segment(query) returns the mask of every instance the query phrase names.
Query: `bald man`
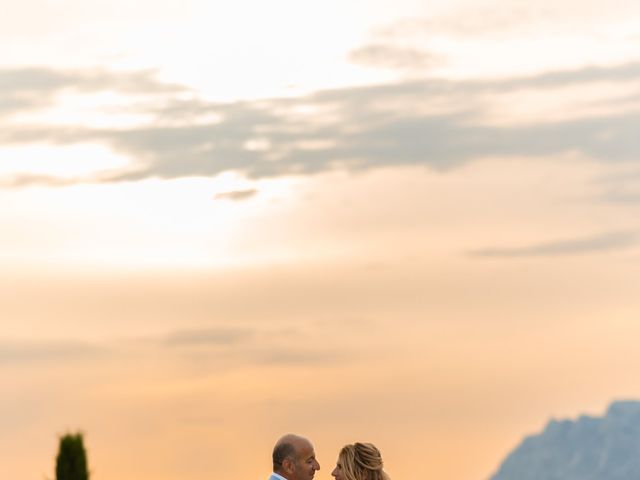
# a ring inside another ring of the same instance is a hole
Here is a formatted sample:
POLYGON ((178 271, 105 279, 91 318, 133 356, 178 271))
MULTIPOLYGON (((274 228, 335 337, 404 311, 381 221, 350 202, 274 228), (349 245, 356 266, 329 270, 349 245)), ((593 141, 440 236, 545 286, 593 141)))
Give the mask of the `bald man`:
POLYGON ((272 456, 273 460, 273 472, 269 480, 313 480, 316 471, 320 470, 320 465, 316 459, 313 446, 309 440, 298 435, 288 434, 279 439, 274 447, 272 456))

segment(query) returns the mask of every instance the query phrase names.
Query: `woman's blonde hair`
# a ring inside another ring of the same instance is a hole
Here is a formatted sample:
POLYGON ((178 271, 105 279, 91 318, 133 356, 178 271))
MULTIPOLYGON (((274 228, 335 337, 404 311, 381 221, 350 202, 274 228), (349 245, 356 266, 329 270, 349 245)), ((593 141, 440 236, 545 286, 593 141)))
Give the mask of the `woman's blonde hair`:
POLYGON ((379 450, 372 443, 355 443, 344 446, 340 451, 338 460, 341 466, 342 471, 346 480, 390 480, 389 476, 384 472, 382 458, 379 450))

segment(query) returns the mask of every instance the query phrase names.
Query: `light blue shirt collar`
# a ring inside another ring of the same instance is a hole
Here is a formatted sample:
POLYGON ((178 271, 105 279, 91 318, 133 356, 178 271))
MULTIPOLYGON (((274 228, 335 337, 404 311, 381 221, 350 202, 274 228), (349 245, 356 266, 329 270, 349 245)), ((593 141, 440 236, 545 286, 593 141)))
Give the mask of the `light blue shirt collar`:
POLYGON ((286 478, 274 472, 273 474, 272 472, 271 479, 269 480, 276 478, 274 479, 281 480, 287 480, 286 478))

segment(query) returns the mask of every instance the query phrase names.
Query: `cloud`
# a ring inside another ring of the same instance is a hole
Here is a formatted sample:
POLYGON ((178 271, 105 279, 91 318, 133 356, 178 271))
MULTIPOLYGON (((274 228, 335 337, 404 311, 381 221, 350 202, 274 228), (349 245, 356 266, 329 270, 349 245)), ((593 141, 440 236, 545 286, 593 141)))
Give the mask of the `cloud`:
POLYGON ((432 55, 419 49, 381 44, 371 44, 359 48, 350 52, 349 59, 351 62, 368 66, 396 69, 409 70, 421 69, 431 65, 436 58, 432 55))
POLYGON ((171 333, 162 341, 165 345, 178 347, 211 346, 221 346, 236 345, 244 342, 252 337, 254 333, 251 330, 243 328, 220 327, 216 328, 186 330, 182 330, 171 333))
POLYGON ((438 17, 407 18, 398 20, 383 26, 377 27, 373 32, 375 38, 388 41, 411 40, 425 39, 440 35, 459 37, 475 37, 488 34, 494 35, 512 31, 522 25, 524 12, 502 7, 500 8, 492 8, 466 9, 451 15, 438 17))
POLYGON ((640 236, 635 232, 613 232, 589 237, 553 241, 518 247, 494 247, 475 250, 468 253, 472 256, 477 257, 508 258, 551 256, 570 255, 594 253, 613 251, 634 247, 640 244, 640 236))
POLYGON ((640 192, 609 191, 604 193, 601 198, 605 201, 614 203, 629 204, 640 204, 640 192))
POLYGON ((131 362, 132 357, 137 362, 156 361, 161 358, 169 362, 184 365, 197 372, 226 371, 250 365, 262 365, 282 367, 293 367, 301 365, 345 363, 354 357, 341 347, 313 344, 308 332, 297 327, 277 328, 220 326, 207 328, 177 330, 164 335, 153 336, 142 339, 133 337, 108 340, 100 344, 73 340, 16 341, 0 341, 0 367, 7 365, 30 365, 47 366, 64 363, 77 364, 81 362, 104 359, 107 354, 110 361, 122 361, 131 362))
POLYGON ((4 187, 7 188, 15 188, 33 186, 45 186, 56 187, 72 185, 80 182, 76 179, 71 178, 67 179, 47 175, 17 174, 2 178, 0 176, 0 188, 4 187))
POLYGON ((415 17, 398 20, 377 28, 373 31, 375 38, 391 40, 408 40, 430 39, 437 35, 458 39, 501 38, 507 36, 536 36, 560 33, 579 35, 599 35, 601 39, 612 26, 617 26, 631 16, 640 13, 639 7, 635 3, 632 7, 624 0, 612 0, 604 11, 598 3, 580 3, 581 8, 576 8, 578 4, 570 1, 560 2, 530 2, 513 0, 508 3, 486 2, 455 8, 447 13, 425 17, 415 17))
POLYGON ((99 357, 105 354, 107 350, 103 347, 90 343, 67 341, 20 342, 13 342, 5 341, 0 343, 0 365, 6 364, 43 363, 58 361, 71 361, 86 360, 99 357))
POLYGON ((625 64, 610 66, 590 66, 582 68, 570 70, 549 72, 527 77, 508 80, 497 82, 497 86, 512 88, 517 87, 534 87, 538 88, 568 85, 576 83, 599 82, 609 81, 616 82, 637 80, 640 76, 640 62, 630 62, 625 64))
POLYGON ((332 346, 314 345, 309 342, 308 332, 294 327, 283 329, 252 327, 216 327, 212 328, 179 330, 158 339, 152 340, 152 343, 168 351, 177 351, 182 359, 195 361, 195 368, 207 367, 212 368, 231 369, 249 364, 254 365, 292 366, 318 364, 325 364, 348 361, 351 357, 343 350, 332 346))
POLYGON ((246 190, 239 190, 227 192, 219 193, 215 195, 215 199, 226 199, 235 201, 239 201, 248 199, 256 195, 258 191, 255 189, 248 189, 246 190))
POLYGON ((39 109, 49 105, 57 94, 67 90, 86 93, 110 91, 128 94, 141 94, 145 95, 172 94, 188 91, 186 87, 175 84, 164 83, 156 79, 156 72, 151 70, 128 72, 114 72, 102 69, 84 70, 61 70, 42 67, 25 67, 21 68, 0 68, 0 114, 39 109))
POLYGON ((342 363, 350 357, 343 351, 328 349, 323 350, 311 349, 278 348, 256 353, 254 356, 259 364, 293 366, 304 365, 324 365, 338 363, 342 363))
MULTIPOLYGON (((174 94, 158 96, 157 105, 140 107, 143 113, 152 113, 158 121, 143 127, 100 128, 5 124, 0 131, 0 145, 45 142, 61 145, 90 142, 101 144, 132 159, 137 167, 92 179, 98 182, 131 181, 149 178, 177 178, 187 176, 214 176, 226 171, 236 171, 254 178, 310 174, 340 169, 353 171, 386 166, 421 165, 437 169, 448 169, 483 157, 531 157, 560 155, 571 152, 603 161, 640 161, 640 137, 637 133, 640 111, 632 109, 611 114, 554 121, 541 117, 524 125, 493 125, 482 122, 483 102, 488 96, 521 89, 546 90, 577 86, 594 82, 630 82, 640 80, 640 62, 612 67, 592 67, 517 78, 475 81, 426 80, 321 91, 302 97, 222 104, 195 99, 183 100, 174 94), (167 123, 167 119, 181 119, 178 123, 167 123)), ((106 76, 102 79, 96 79, 96 71, 71 77, 88 88, 105 88, 112 83, 118 88, 170 90, 174 88, 156 82, 148 72, 106 76)), ((42 83, 56 89, 69 83, 49 71, 30 87, 42 83)), ((13 179, 17 186, 46 180, 26 178, 13 179)))
POLYGON ((630 204, 640 203, 640 170, 636 168, 632 170, 626 169, 622 172, 618 172, 614 174, 601 177, 595 183, 598 188, 602 191, 600 199, 608 202, 630 204))
POLYGON ((125 92, 148 93, 185 91, 185 87, 175 84, 165 84, 155 79, 156 72, 150 70, 127 72, 117 72, 101 69, 77 70, 62 70, 43 67, 24 67, 20 68, 0 68, 0 90, 10 94, 14 92, 23 93, 56 91, 66 88, 74 88, 79 90, 96 91, 110 90, 125 92))

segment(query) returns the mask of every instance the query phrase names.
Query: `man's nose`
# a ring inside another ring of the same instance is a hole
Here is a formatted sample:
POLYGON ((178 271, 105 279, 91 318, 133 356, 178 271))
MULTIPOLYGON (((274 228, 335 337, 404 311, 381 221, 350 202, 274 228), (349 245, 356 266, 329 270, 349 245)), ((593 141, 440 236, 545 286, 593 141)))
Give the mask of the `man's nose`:
POLYGON ((315 470, 320 470, 320 465, 318 461, 316 459, 315 464, 315 470))

